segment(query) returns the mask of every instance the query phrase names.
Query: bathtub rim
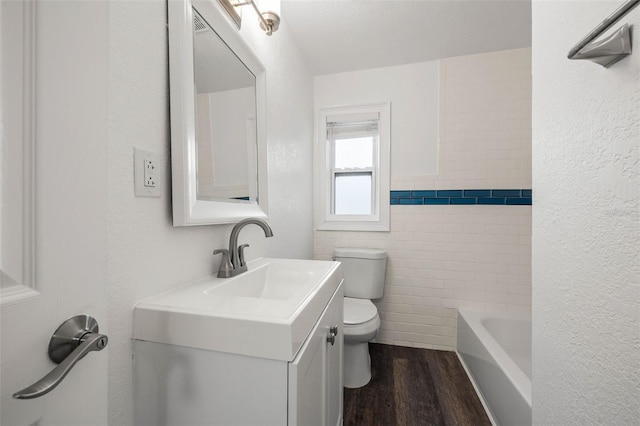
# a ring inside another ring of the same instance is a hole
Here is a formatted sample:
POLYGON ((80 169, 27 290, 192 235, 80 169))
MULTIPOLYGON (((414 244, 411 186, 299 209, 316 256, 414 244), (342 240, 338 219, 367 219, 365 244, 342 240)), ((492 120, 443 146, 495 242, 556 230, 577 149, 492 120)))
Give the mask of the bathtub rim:
MULTIPOLYGON (((472 329, 487 351, 508 378, 525 401, 531 408, 532 404, 532 381, 506 352, 502 347, 482 324, 482 319, 489 318, 493 318, 511 320, 515 319, 520 320, 531 321, 532 316, 523 314, 487 312, 479 312, 463 310, 458 310, 458 314, 472 329), (527 382, 529 385, 527 390, 526 386, 527 382), (490 343, 485 345, 484 341, 490 343)), ((458 356, 462 358, 459 348, 457 348, 458 356)))

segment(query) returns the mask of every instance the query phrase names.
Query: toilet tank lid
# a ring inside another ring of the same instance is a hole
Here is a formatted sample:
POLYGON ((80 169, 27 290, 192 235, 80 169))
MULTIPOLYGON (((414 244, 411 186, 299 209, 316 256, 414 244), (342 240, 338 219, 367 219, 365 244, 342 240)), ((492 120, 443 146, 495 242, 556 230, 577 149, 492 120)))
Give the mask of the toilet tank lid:
POLYGON ((334 256, 337 257, 350 258, 373 259, 383 259, 387 257, 387 251, 378 249, 358 248, 334 248, 334 256))

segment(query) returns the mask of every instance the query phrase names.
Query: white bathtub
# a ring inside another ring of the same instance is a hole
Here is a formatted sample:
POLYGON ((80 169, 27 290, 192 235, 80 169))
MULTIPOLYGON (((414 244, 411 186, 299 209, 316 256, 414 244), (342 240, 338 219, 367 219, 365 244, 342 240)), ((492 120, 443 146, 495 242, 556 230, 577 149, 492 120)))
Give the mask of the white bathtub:
POLYGON ((503 426, 523 426, 532 424, 531 415, 531 317, 502 314, 459 311, 458 320, 457 350, 463 364, 496 424, 503 426))

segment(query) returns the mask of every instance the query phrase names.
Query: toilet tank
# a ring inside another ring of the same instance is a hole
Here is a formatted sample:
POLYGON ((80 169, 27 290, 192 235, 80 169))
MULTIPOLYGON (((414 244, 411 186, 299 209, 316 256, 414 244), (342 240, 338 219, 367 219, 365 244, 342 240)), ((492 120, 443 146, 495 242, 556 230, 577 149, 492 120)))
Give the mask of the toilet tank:
POLYGON ((334 260, 341 262, 342 266, 344 281, 345 297, 349 297, 365 299, 376 299, 382 297, 384 286, 387 254, 386 250, 358 248, 334 248, 334 260))

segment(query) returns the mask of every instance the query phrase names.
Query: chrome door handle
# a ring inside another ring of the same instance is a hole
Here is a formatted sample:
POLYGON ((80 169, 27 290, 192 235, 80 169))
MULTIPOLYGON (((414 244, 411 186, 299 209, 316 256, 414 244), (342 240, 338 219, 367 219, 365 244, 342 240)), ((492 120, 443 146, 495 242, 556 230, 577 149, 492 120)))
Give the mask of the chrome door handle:
POLYGON ((327 342, 334 346, 335 343, 335 339, 338 333, 338 326, 331 326, 329 330, 329 334, 327 337, 327 342))
POLYGON ((13 394, 14 399, 32 399, 45 395, 54 389, 66 376, 79 360, 83 358, 87 353, 104 349, 108 342, 108 336, 98 333, 98 325, 96 320, 92 317, 84 315, 78 315, 69 319, 59 326, 52 336, 49 343, 48 352, 50 359, 59 365, 37 382, 13 394))

